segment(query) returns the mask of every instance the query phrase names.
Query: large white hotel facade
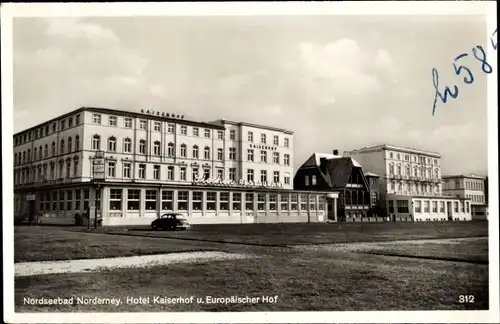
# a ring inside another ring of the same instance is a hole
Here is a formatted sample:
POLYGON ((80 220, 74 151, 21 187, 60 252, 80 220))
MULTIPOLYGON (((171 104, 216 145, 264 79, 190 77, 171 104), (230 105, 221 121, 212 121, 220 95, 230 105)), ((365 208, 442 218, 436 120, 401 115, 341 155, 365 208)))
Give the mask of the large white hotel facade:
POLYGON ((441 157, 439 153, 384 144, 345 152, 343 156, 351 156, 361 163, 365 172, 368 171, 379 175, 379 193, 381 205, 387 215, 395 220, 422 221, 467 220, 471 220, 471 201, 465 197, 451 197, 443 194, 441 162, 441 157))
POLYGON ((21 132, 14 135, 14 173, 15 213, 20 214, 28 207, 52 220, 72 223, 76 214, 95 211, 103 216, 103 225, 147 224, 162 213, 168 211, 185 213, 192 223, 239 223, 326 220, 327 193, 305 193, 293 191, 293 132, 282 129, 226 120, 203 122, 188 120, 181 115, 155 111, 134 112, 88 107, 83 107, 21 132), (34 200, 31 204, 26 204, 26 200, 34 200))

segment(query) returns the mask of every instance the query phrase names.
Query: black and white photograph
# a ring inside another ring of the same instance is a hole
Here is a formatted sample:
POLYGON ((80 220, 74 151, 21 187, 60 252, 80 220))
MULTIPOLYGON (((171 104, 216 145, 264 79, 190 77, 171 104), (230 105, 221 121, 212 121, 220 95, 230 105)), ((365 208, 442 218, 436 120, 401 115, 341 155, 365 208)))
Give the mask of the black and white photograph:
POLYGON ((498 114, 496 1, 465 1, 345 2, 133 3, 31 3, 2 5, 2 82, 4 321, 11 323, 205 323, 400 322, 493 323, 500 322, 498 290, 498 114))

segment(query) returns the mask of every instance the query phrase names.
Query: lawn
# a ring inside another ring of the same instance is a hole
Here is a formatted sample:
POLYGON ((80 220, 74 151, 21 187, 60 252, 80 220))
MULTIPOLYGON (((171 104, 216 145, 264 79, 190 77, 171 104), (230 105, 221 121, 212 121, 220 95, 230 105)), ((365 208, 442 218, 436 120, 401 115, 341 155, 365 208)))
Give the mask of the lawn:
POLYGON ((196 225, 186 232, 181 231, 171 232, 153 232, 148 229, 131 228, 128 232, 121 228, 102 228, 98 231, 112 233, 141 236, 177 238, 188 241, 193 240, 209 242, 239 243, 272 246, 280 246, 302 244, 315 244, 338 243, 383 241, 418 239, 441 238, 450 238, 488 236, 488 222, 436 222, 434 223, 347 223, 325 224, 316 223, 286 224, 255 224, 233 225, 196 225))
POLYGON ((263 256, 259 259, 232 260, 187 264, 178 264, 155 268, 118 270, 93 273, 36 276, 17 278, 15 284, 15 303, 17 312, 44 312, 49 311, 72 312, 157 312, 180 311, 273 311, 330 310, 334 311, 389 310, 415 310, 488 309, 488 266, 455 262, 413 259, 353 253, 336 253, 320 251, 299 251, 291 249, 286 252, 273 255, 263 256), (193 296, 206 302, 206 296, 221 297, 239 296, 244 297, 278 296, 276 303, 234 304, 209 304, 205 303, 181 304, 156 304, 152 302, 155 296, 171 298, 193 296), (24 305, 24 297, 44 298, 68 297, 73 296, 120 298, 122 305, 71 305, 44 306, 24 305), (150 304, 126 304, 126 297, 150 297, 150 304), (461 294, 475 295, 475 304, 459 304, 458 299, 461 294))

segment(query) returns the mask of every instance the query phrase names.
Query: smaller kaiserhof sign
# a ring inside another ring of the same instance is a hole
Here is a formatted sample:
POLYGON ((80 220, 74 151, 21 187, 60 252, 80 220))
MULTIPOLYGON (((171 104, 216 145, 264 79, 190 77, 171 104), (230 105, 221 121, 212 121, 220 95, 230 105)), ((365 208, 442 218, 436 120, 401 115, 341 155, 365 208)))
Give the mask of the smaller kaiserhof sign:
POLYGON ((98 152, 97 151, 93 159, 93 178, 96 179, 104 179, 105 177, 105 165, 104 152, 98 152))

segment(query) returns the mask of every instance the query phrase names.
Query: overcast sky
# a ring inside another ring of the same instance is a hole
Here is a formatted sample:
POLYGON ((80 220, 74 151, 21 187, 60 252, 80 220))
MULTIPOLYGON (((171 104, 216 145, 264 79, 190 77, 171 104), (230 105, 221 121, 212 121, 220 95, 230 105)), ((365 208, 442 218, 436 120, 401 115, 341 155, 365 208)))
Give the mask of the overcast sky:
POLYGON ((14 26, 14 132, 18 131, 82 106, 94 106, 137 111, 142 108, 181 113, 198 120, 224 118, 286 128, 295 132, 295 165, 299 167, 312 152, 330 153, 333 149, 348 150, 384 143, 435 151, 442 153, 443 173, 486 173, 487 167, 486 78, 478 62, 470 58, 464 60, 474 73, 475 83, 466 86, 453 74, 452 59, 459 54, 470 50, 475 44, 488 44, 485 18, 472 16, 463 17, 332 16, 248 16, 226 17, 179 17, 55 19, 15 18, 14 26), (434 66, 438 69, 442 86, 460 83, 460 95, 446 104, 438 104, 436 115, 432 116, 434 93, 431 70, 434 66))

